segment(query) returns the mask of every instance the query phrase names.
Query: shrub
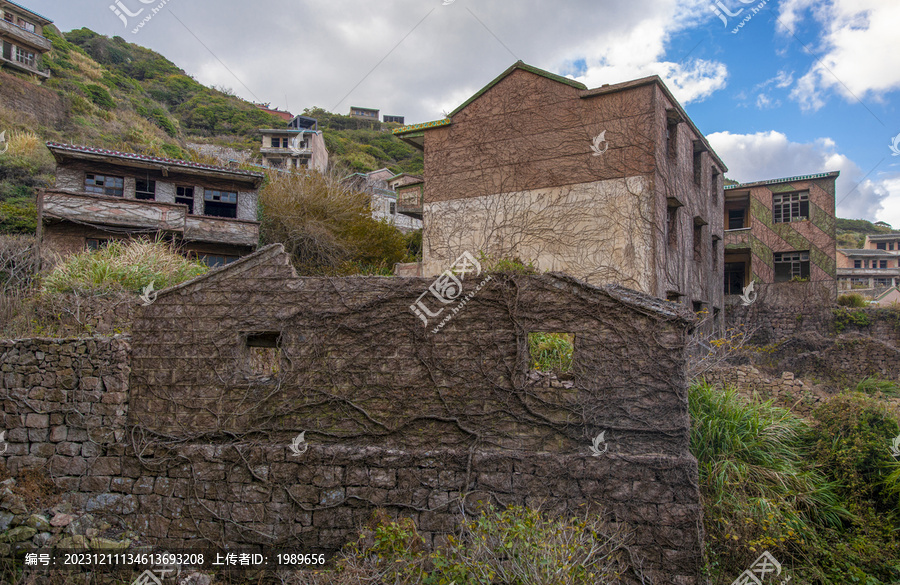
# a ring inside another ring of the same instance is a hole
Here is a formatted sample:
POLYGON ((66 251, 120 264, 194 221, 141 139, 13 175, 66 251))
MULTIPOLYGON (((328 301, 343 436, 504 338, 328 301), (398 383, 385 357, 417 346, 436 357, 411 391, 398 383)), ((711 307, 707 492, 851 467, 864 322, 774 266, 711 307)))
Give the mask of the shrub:
POLYGON ((627 569, 626 537, 620 529, 614 529, 594 513, 577 518, 560 518, 532 509, 513 506, 500 511, 488 505, 478 516, 463 520, 458 535, 449 537, 446 544, 428 553, 424 542, 411 519, 390 520, 384 512, 376 512, 373 521, 357 542, 346 547, 339 556, 335 571, 311 576, 314 583, 341 585, 353 583, 375 583, 439 585, 469 585, 496 583, 523 585, 543 583, 561 585, 617 583, 627 569))
POLYGON ((83 252, 69 257, 57 265, 43 281, 43 287, 46 292, 71 292, 92 294, 113 291, 139 292, 152 282, 156 290, 172 286, 204 273, 209 269, 200 262, 186 259, 167 243, 142 239, 113 241, 100 250, 83 252))
POLYGON ((859 293, 847 293, 839 296, 837 302, 841 306, 855 308, 863 308, 868 306, 868 303, 864 297, 859 293))

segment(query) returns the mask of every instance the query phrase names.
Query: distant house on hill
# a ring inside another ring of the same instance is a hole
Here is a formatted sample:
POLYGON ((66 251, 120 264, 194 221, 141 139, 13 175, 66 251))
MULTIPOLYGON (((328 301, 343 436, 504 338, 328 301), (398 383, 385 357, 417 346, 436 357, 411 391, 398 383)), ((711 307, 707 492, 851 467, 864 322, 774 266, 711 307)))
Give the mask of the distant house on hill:
POLYGON ((253 104, 259 109, 265 112, 278 117, 282 118, 286 122, 290 122, 293 118, 295 116, 288 111, 282 111, 277 108, 271 108, 269 103, 263 104, 257 104, 253 104))
POLYGON ((867 235, 862 249, 838 249, 838 275, 840 290, 858 289, 863 290, 875 290, 887 287, 894 287, 900 285, 900 233, 889 233, 887 234, 867 235))
POLYGON ((394 173, 387 168, 383 168, 369 173, 355 173, 346 177, 342 181, 345 185, 355 190, 368 194, 370 198, 370 206, 373 218, 386 221, 404 232, 421 229, 422 225, 420 220, 400 213, 398 209, 398 193, 391 188, 390 181, 402 176, 394 173))
POLYGON ((0 13, 3 17, 0 21, 0 45, 2 49, 0 56, 0 65, 49 79, 50 71, 42 67, 42 56, 52 49, 51 41, 43 36, 43 27, 53 22, 45 17, 9 0, 0 0, 0 13))
POLYGON ((47 146, 57 162, 55 189, 42 192, 38 200, 38 235, 42 247, 63 255, 100 247, 110 240, 139 236, 162 237, 175 242, 188 256, 200 258, 210 266, 225 264, 254 251, 258 245, 257 197, 263 174, 190 162, 80 146, 48 142, 47 146))
POLYGON ((361 118, 371 120, 378 121, 380 112, 378 109, 351 106, 350 113, 351 117, 361 118))
POLYGON ((307 168, 325 172, 328 165, 328 153, 322 132, 318 130, 317 119, 299 115, 293 117, 286 128, 272 129, 260 129, 262 143, 260 151, 263 161, 263 166, 279 169, 292 169, 307 168))

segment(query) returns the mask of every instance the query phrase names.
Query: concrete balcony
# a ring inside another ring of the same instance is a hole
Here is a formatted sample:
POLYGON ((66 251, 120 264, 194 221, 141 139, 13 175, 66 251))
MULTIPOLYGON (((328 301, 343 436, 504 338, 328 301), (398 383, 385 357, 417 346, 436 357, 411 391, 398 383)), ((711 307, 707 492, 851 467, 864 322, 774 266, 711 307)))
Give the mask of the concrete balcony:
POLYGON ((168 232, 180 234, 182 240, 255 247, 259 239, 259 222, 210 216, 188 215, 186 205, 106 196, 79 194, 56 191, 48 191, 43 194, 41 209, 42 221, 63 220, 93 226, 110 226, 130 229, 138 233, 168 232))
POLYGON ((95 195, 86 195, 55 191, 44 192, 41 210, 43 219, 57 219, 92 225, 97 224, 146 230, 183 232, 187 207, 182 205, 95 195))
POLYGON ((44 53, 51 50, 52 44, 50 40, 40 35, 30 32, 19 26, 4 20, 0 20, 0 38, 5 38, 14 44, 33 49, 37 52, 44 53))
POLYGON ((751 228, 747 228, 724 230, 724 240, 726 249, 745 248, 750 248, 751 244, 751 228))
POLYGON ((207 216, 187 215, 185 219, 184 239, 188 241, 198 241, 248 246, 255 247, 259 240, 259 222, 207 216))

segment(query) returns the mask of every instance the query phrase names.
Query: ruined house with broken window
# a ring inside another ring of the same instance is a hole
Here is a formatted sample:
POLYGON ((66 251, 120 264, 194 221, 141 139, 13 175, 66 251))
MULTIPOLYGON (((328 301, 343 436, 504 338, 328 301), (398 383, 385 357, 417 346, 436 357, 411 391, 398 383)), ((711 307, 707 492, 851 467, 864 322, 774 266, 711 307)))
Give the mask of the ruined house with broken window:
POLYGON ((835 182, 840 172, 825 173, 730 185, 725 187, 725 204, 724 208, 725 236, 724 284, 726 295, 739 295, 752 282, 762 285, 801 280, 817 283, 834 292, 836 284, 835 205, 835 182))
POLYGON ((699 311, 705 309, 718 319, 723 305, 722 276, 722 216, 724 164, 658 76, 589 89, 579 82, 526 65, 519 61, 441 120, 397 129, 393 134, 424 151, 425 180, 417 210, 409 207, 415 197, 404 200, 403 212, 424 217, 422 269, 403 273, 439 274, 464 251, 533 263, 540 270, 565 272, 592 284, 616 283, 699 311))
POLYGON ((51 20, 16 3, 6 0, 0 0, 0 60, 0 66, 35 75, 41 78, 49 78, 50 70, 43 67, 42 56, 52 49, 51 41, 43 35, 43 27, 52 24, 51 20))
POLYGON ((188 256, 196 257, 213 266, 229 263, 254 251, 258 244, 257 197, 263 174, 191 162, 102 149, 49 142, 47 146, 57 163, 55 188, 38 194, 38 234, 42 249, 64 255, 102 246, 109 240, 140 236, 161 237, 176 243, 188 256))

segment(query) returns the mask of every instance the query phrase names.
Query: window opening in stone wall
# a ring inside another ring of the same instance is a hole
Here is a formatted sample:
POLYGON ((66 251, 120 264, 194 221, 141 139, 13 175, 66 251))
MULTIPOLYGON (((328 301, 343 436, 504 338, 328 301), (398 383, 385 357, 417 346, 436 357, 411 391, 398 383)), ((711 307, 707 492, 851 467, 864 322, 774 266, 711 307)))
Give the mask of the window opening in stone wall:
POLYGON ((677 213, 679 208, 671 205, 667 207, 667 240, 669 247, 675 248, 677 242, 677 213))
POLYGON ((797 193, 777 194, 773 194, 773 219, 774 223, 784 223, 796 221, 803 221, 809 219, 809 192, 795 192, 797 193))
POLYGON ((531 369, 540 372, 560 374, 569 373, 572 368, 574 349, 574 341, 575 337, 573 333, 547 332, 530 332, 528 336, 528 343, 531 369))
POLYGON ((794 252, 774 253, 774 260, 775 282, 785 282, 794 279, 808 279, 810 275, 810 266, 809 251, 798 251, 794 252))
POLYGON ((136 199, 143 200, 155 200, 156 186, 156 181, 147 179, 136 179, 136 199))
POLYGON ((187 214, 194 214, 194 188, 191 186, 176 186, 176 196, 175 200, 177 204, 182 204, 188 207, 187 214))
POLYGON ((281 332, 251 332, 245 334, 245 342, 249 357, 248 362, 249 370, 252 374, 260 376, 274 376, 279 373, 281 362, 281 332))

